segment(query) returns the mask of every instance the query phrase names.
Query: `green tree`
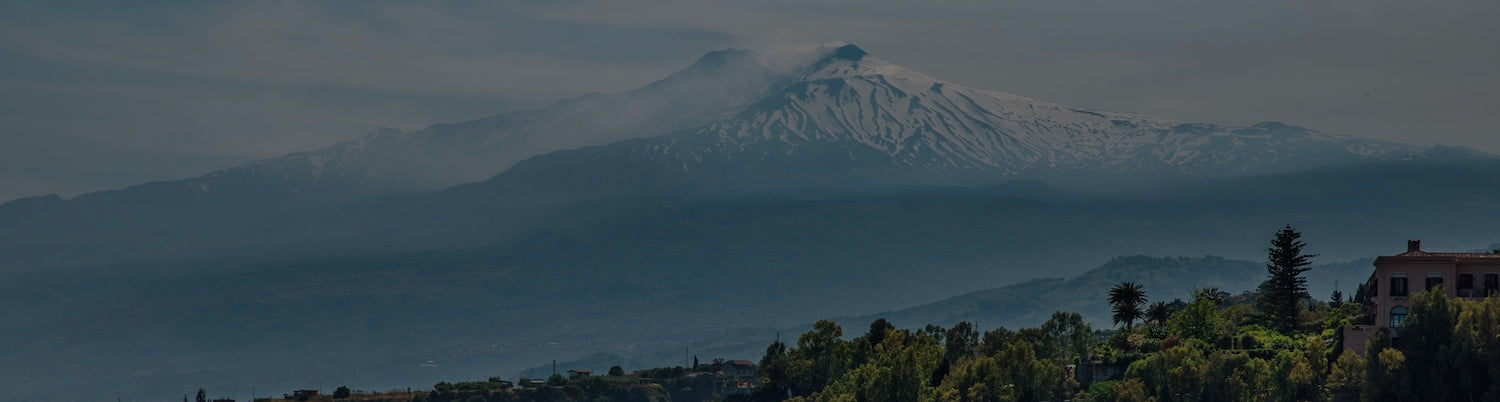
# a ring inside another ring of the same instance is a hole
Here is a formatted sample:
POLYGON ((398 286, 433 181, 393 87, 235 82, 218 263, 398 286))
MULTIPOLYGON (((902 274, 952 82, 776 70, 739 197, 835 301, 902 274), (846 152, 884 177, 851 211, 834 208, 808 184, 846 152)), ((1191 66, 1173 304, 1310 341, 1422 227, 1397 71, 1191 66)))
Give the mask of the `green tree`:
POLYGON ((1172 313, 1172 312, 1165 302, 1158 301, 1151 304, 1145 311, 1145 317, 1147 322, 1158 326, 1165 326, 1172 313))
POLYGON ((939 386, 950 372, 951 370, 951 362, 945 358, 944 358, 934 370, 929 377, 929 385, 935 387, 939 386))
POLYGON ((850 371, 829 385, 819 397, 822 401, 914 401, 930 399, 933 387, 930 383, 930 375, 943 359, 944 348, 929 338, 908 341, 906 333, 892 332, 877 348, 873 360, 850 371))
POLYGON ((866 340, 871 347, 882 343, 888 332, 895 331, 895 326, 884 318, 880 318, 870 323, 868 331, 865 336, 866 340))
POLYGON ((1115 324, 1125 324, 1127 330, 1131 329, 1135 321, 1144 316, 1140 306, 1146 302, 1145 293, 1140 285, 1129 281, 1117 284, 1108 292, 1108 301, 1112 306, 1113 313, 1112 317, 1115 324))
POLYGON ((1359 354, 1351 350, 1345 350, 1339 357, 1331 369, 1326 381, 1331 400, 1340 402, 1351 401, 1358 401, 1365 378, 1366 363, 1364 358, 1359 354))
POLYGON ((1001 327, 984 333, 980 347, 980 353, 984 355, 993 355, 1007 347, 1010 343, 1015 342, 1018 338, 1018 334, 1004 327, 1001 327))
POLYGON ((762 384, 758 393, 764 395, 768 398, 774 398, 778 400, 785 397, 791 386, 790 370, 790 362, 785 344, 778 340, 769 345, 761 360, 759 369, 762 375, 762 384))
POLYGON ((1127 369, 1126 378, 1139 378, 1144 382, 1148 391, 1162 401, 1197 401, 1205 394, 1206 377, 1209 370, 1208 361, 1200 348, 1187 344, 1169 348, 1161 352, 1130 364, 1127 369))
POLYGON ((1457 363, 1460 367, 1471 367, 1477 369, 1464 378, 1465 388, 1474 394, 1487 393, 1492 396, 1500 397, 1500 335, 1500 297, 1489 297, 1478 303, 1461 302, 1462 311, 1459 315, 1454 334, 1454 345, 1464 352, 1457 363))
POLYGON ((1455 348, 1454 335, 1458 313, 1457 306, 1446 295, 1440 286, 1431 290, 1418 293, 1412 297, 1409 316, 1399 329, 1400 338, 1399 347, 1408 366, 1421 369, 1408 370, 1409 383, 1415 393, 1431 400, 1450 400, 1460 399, 1456 393, 1462 385, 1459 381, 1469 369, 1453 366, 1460 354, 1455 348))
POLYGON ((956 362, 969 357, 973 355, 977 348, 980 338, 979 332, 974 328, 972 324, 966 321, 963 321, 956 324, 947 331, 944 340, 945 353, 948 360, 956 362))
POLYGON ((1195 300, 1205 299, 1211 301, 1215 305, 1221 305, 1229 298, 1230 294, 1216 287, 1210 287, 1196 290, 1191 294, 1195 300))
POLYGON ((798 337, 797 348, 789 352, 790 362, 789 373, 794 386, 792 391, 800 395, 808 395, 821 390, 849 368, 847 343, 842 340, 842 329, 836 323, 826 320, 819 320, 814 325, 814 329, 798 337))
POLYGON ((615 377, 619 377, 624 375, 624 369, 620 366, 616 365, 610 367, 607 374, 609 376, 615 377))
POLYGON ((986 355, 959 364, 936 391, 939 401, 967 402, 972 401, 1018 401, 1014 384, 1007 373, 1003 372, 997 360, 986 355))
POLYGON ((1272 376, 1275 385, 1272 399, 1288 401, 1308 401, 1320 399, 1320 389, 1317 383, 1320 373, 1309 363, 1304 354, 1289 350, 1282 350, 1272 362, 1272 376))
POLYGON ((1262 390, 1266 389, 1271 380, 1270 366, 1265 360, 1251 357, 1243 353, 1230 353, 1220 350, 1208 353, 1204 380, 1204 393, 1201 400, 1210 401, 1247 401, 1263 399, 1262 390))
POLYGON ((351 394, 351 390, 346 386, 341 385, 337 388, 331 396, 336 399, 340 399, 349 398, 351 394))
POLYGON ((1323 321, 1323 330, 1339 331, 1342 326, 1347 325, 1355 324, 1362 312, 1363 306, 1358 303, 1350 301, 1341 304, 1337 307, 1329 310, 1323 321))
POLYGON ((850 367, 857 367, 866 363, 872 359, 875 352, 875 348, 883 342, 890 332, 895 331, 895 327, 890 322, 883 318, 879 318, 871 323, 867 332, 862 336, 856 339, 849 344, 850 362, 850 367))
POLYGON ((958 363, 936 392, 939 401, 1000 401, 1019 400, 1024 401, 1047 400, 1059 400, 1072 395, 1077 386, 1077 381, 1059 375, 1061 368, 1049 360, 1039 359, 1034 353, 1033 347, 1026 342, 1017 342, 1010 345, 995 356, 981 356, 958 363))
POLYGON ((934 339, 939 343, 943 343, 943 338, 946 332, 946 329, 940 326, 931 324, 927 324, 920 332, 934 339))
POLYGON ((200 388, 197 392, 195 400, 197 402, 207 402, 207 396, 205 388, 200 388))
POLYGON ((1114 388, 1114 400, 1120 402, 1146 402, 1152 400, 1146 390, 1144 382, 1139 379, 1130 379, 1119 383, 1114 388))
POLYGON ((1283 333, 1292 333, 1297 329, 1298 319, 1301 308, 1301 300, 1307 299, 1306 280, 1302 275, 1310 269, 1310 259, 1317 256, 1302 253, 1306 243, 1300 240, 1301 234, 1288 225, 1283 229, 1277 232, 1268 250, 1267 279, 1261 286, 1256 305, 1259 313, 1273 328, 1283 333))
POLYGON ((1022 344, 1014 344, 996 357, 997 361, 1001 362, 1002 368, 1011 374, 1012 382, 1015 386, 1018 397, 1022 400, 1059 400, 1072 395, 1079 385, 1073 378, 1057 375, 1062 372, 1062 367, 1050 360, 1038 358, 1029 346, 1022 344))
POLYGON ((1079 313, 1073 313, 1057 311, 1041 326, 1041 331, 1045 337, 1042 341, 1048 343, 1047 347, 1037 349, 1047 351, 1048 353, 1037 353, 1040 358, 1052 359, 1060 364, 1072 364, 1087 358, 1096 342, 1092 329, 1079 313))
POLYGON ((1365 379, 1363 386, 1361 401, 1398 401, 1408 392, 1403 371, 1405 367, 1405 355, 1400 351, 1390 347, 1391 339, 1385 331, 1377 331, 1371 338, 1367 345, 1365 379))
POLYGON ((1184 338, 1195 339, 1208 344, 1214 343, 1219 337, 1227 332, 1228 322, 1218 314, 1215 303, 1211 299, 1205 298, 1199 298, 1182 310, 1173 314, 1167 323, 1168 330, 1184 338))
POLYGON ((1059 344, 1053 340, 1049 333, 1045 332, 1044 329, 1035 327, 1029 327, 1020 329, 1016 334, 1016 341, 1012 345, 1017 343, 1029 345, 1033 349, 1033 353, 1042 358, 1051 358, 1062 353, 1058 348, 1059 344))

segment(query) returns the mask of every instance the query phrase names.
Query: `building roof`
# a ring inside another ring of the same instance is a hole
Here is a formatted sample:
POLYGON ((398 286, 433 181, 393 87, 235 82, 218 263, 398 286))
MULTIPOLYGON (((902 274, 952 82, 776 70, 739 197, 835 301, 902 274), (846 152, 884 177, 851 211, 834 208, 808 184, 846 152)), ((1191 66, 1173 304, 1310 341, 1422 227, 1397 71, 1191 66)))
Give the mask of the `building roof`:
POLYGON ((739 366, 752 366, 755 364, 748 360, 731 360, 724 363, 739 366))
POLYGON ((587 369, 576 369, 572 370, 568 370, 569 373, 592 373, 592 371, 587 369))
POLYGON ((1380 264, 1388 262, 1459 262, 1482 263, 1500 263, 1500 254, 1492 253, 1450 252, 1430 252, 1419 250, 1414 250, 1392 256, 1381 256, 1376 258, 1375 264, 1380 264))
POLYGON ((1397 255, 1398 256, 1423 257, 1458 258, 1479 258, 1500 259, 1500 254, 1492 253, 1456 252, 1429 252, 1418 250, 1411 251, 1397 255))

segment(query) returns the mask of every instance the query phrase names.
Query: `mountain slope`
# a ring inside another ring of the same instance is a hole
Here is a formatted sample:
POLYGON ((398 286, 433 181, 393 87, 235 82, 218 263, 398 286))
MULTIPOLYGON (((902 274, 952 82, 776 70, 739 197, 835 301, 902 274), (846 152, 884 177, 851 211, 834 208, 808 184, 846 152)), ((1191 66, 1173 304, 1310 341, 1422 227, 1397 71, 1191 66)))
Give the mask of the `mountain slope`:
MULTIPOLYGON (((1040 279, 967 293, 912 307, 853 317, 832 318, 849 333, 859 331, 875 319, 884 318, 898 326, 918 328, 926 324, 950 326, 960 321, 969 321, 985 331, 1003 327, 1014 329, 1039 326, 1058 311, 1078 312, 1097 329, 1113 327, 1107 297, 1108 288, 1122 281, 1133 281, 1144 286, 1148 301, 1191 300, 1191 291, 1215 287, 1234 294, 1253 289, 1266 275, 1264 263, 1210 256, 1198 257, 1152 257, 1138 255, 1113 258, 1102 265, 1073 277, 1040 279)), ((771 328, 735 328, 718 336, 691 343, 692 353, 708 358, 759 358, 776 332, 771 328)), ((1346 297, 1351 297, 1356 284, 1372 272, 1371 259, 1316 265, 1306 274, 1311 295, 1320 299, 1328 298, 1336 282, 1340 284, 1346 297)), ((649 350, 630 353, 590 355, 579 360, 561 363, 562 367, 604 370, 615 364, 628 368, 680 365, 681 349, 666 349, 653 352, 649 350)), ((810 323, 790 328, 781 328, 779 334, 798 334, 812 329, 810 323)), ((537 367, 522 372, 522 376, 545 376, 549 367, 537 367)))
POLYGON ((311 179, 314 183, 299 191, 317 190, 316 182, 326 178, 409 189, 434 189, 482 179, 501 171, 518 160, 550 151, 611 143, 626 139, 653 136, 699 126, 739 106, 763 92, 774 74, 753 51, 729 49, 706 54, 692 65, 665 78, 638 89, 618 94, 591 94, 579 98, 563 100, 542 109, 508 113, 455 124, 439 124, 409 133, 384 128, 361 138, 321 149, 248 164, 219 174, 253 173, 311 179))
MULTIPOLYGON (((462 224, 467 217, 443 213, 452 206, 486 208, 491 205, 520 206, 497 214, 532 217, 537 209, 570 202, 652 194, 726 190, 745 193, 774 188, 845 188, 852 185, 974 185, 1032 177, 1060 183, 1073 176, 1117 186, 1163 175, 1196 177, 1235 176, 1382 160, 1474 160, 1490 156, 1456 148, 1431 149, 1331 135, 1273 122, 1238 128, 1176 122, 1142 115, 1085 110, 943 82, 873 57, 852 45, 826 49, 819 59, 788 71, 775 71, 751 51, 729 50, 710 53, 688 68, 634 91, 566 100, 540 110, 518 112, 409 132, 383 128, 351 142, 257 162, 195 178, 87 194, 70 200, 39 196, 0 204, 0 249, 48 265, 92 253, 98 262, 148 254, 168 258, 197 250, 305 240, 300 247, 317 248, 331 236, 362 236, 360 232, 395 228, 432 215, 445 224, 462 224), (487 181, 414 196, 404 202, 363 202, 375 196, 484 177, 504 169, 487 181), (307 220, 323 227, 309 235, 266 235, 265 227, 296 227, 307 220), (589 145, 580 149, 556 151, 506 166, 530 154, 589 145), (365 214, 341 213, 352 208, 365 214)), ((433 226, 432 234, 453 231, 433 226)), ((515 221, 502 215, 489 221, 515 221)))
POLYGON ((690 66, 670 76, 633 91, 612 95, 596 94, 560 101, 543 109, 508 113, 455 124, 440 124, 410 132, 387 128, 377 129, 357 139, 319 149, 258 161, 192 178, 148 183, 123 189, 94 192, 66 200, 53 196, 30 197, 0 204, 0 245, 25 246, 66 243, 84 247, 91 241, 153 238, 165 233, 220 231, 263 220, 319 212, 308 210, 400 192, 437 189, 488 177, 527 157, 551 151, 661 134, 702 125, 763 92, 774 74, 754 52, 731 49, 709 53, 690 66))
MULTIPOLYGON (((600 181, 611 181, 627 175, 651 174, 659 179, 695 183, 740 184, 757 182, 871 180, 879 182, 944 183, 984 183, 1020 177, 1053 177, 1072 174, 1230 176, 1292 171, 1364 161, 1486 157, 1482 155, 1432 155, 1422 147, 1333 135, 1270 121, 1246 127, 1185 123, 1142 115, 1077 109, 1003 93, 974 89, 941 81, 870 56, 853 44, 831 49, 820 60, 781 76, 774 90, 731 115, 692 130, 539 157, 516 166, 516 174, 535 174, 539 171, 577 169, 578 164, 600 164, 622 173, 600 181)), ((571 177, 588 182, 591 177, 571 177)))
POLYGON ((1120 282, 1129 280, 1142 285, 1149 301, 1169 301, 1176 299, 1191 299, 1191 291, 1195 289, 1215 288, 1234 293, 1253 289, 1267 275, 1263 263, 1227 259, 1211 256, 1195 258, 1161 258, 1142 256, 1116 257, 1099 267, 1072 278, 1042 279, 969 293, 925 305, 849 320, 854 321, 885 317, 895 322, 949 325, 964 320, 981 324, 988 328, 1029 326, 1040 325, 1055 311, 1079 312, 1095 325, 1106 326, 1110 323, 1109 305, 1106 300, 1108 288, 1120 282))
MULTIPOLYGON (((255 259, 224 257, 137 264, 115 262, 95 268, 21 273, 0 284, 0 307, 16 325, 0 338, 0 386, 34 399, 90 400, 116 395, 162 395, 203 386, 214 389, 255 383, 293 389, 312 377, 380 387, 417 386, 473 375, 500 375, 556 359, 562 361, 595 352, 682 351, 683 342, 743 328, 783 328, 827 317, 848 317, 916 305, 1038 278, 1072 276, 1120 255, 1220 255, 1226 263, 1185 261, 1164 276, 1107 276, 1091 283, 1058 285, 1042 280, 998 298, 923 310, 934 315, 890 315, 898 325, 966 319, 988 327, 1036 324, 1057 308, 1105 308, 1092 300, 1091 286, 1123 278, 1179 283, 1178 290, 1149 287, 1150 297, 1184 298, 1181 288, 1219 285, 1192 279, 1191 268, 1241 276, 1247 283, 1228 283, 1224 289, 1249 289, 1263 277, 1266 240, 1285 223, 1297 226, 1320 262, 1374 257, 1404 250, 1405 240, 1419 238, 1436 249, 1467 249, 1494 243, 1500 213, 1500 172, 1405 163, 1209 181, 1189 197, 1103 197, 1016 186, 1004 189, 911 187, 737 196, 616 199, 568 205, 538 226, 491 220, 512 213, 421 202, 397 209, 368 208, 329 224, 338 229, 351 222, 385 224, 393 213, 412 214, 411 226, 383 226, 346 240, 369 249, 318 258, 295 255, 286 244, 264 248, 255 259), (112 378, 116 383, 81 389, 73 378, 112 378), (525 234, 512 240, 486 237, 517 229, 525 234), (1034 287, 1056 302, 1035 302, 1034 287), (437 361, 441 368, 419 367, 426 360, 437 361)), ((727 358, 755 358, 772 338, 766 330, 748 354, 723 354, 727 358)), ((289 238, 309 231, 303 225, 256 237, 289 238)), ((1361 274, 1334 276, 1345 288, 1368 277, 1368 263, 1361 274)), ((302 241, 327 253, 335 240, 302 241)), ((846 328, 870 323, 862 318, 845 322, 846 328)))

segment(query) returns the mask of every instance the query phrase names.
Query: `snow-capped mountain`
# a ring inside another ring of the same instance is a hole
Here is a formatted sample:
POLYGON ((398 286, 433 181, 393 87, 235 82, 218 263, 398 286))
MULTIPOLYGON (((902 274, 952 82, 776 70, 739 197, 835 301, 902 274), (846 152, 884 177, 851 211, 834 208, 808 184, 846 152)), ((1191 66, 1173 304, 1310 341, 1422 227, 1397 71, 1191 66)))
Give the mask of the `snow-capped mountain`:
MULTIPOLYGON (((580 150, 585 156, 553 157, 573 165, 588 159, 610 159, 697 175, 726 175, 739 178, 762 176, 771 179, 820 174, 880 176, 919 181, 1039 177, 1092 172, 1221 176, 1288 171, 1363 161, 1425 157, 1422 147, 1333 135, 1270 121, 1243 128, 1187 123, 1143 115, 1079 109, 1009 94, 966 87, 942 81, 871 56, 853 44, 829 49, 815 62, 780 76, 765 95, 722 119, 686 131, 580 150)), ((526 163, 548 164, 546 157, 526 163)), ((544 167, 516 167, 530 172, 544 167)))
POLYGON ((356 139, 319 149, 258 161, 197 177, 87 195, 79 198, 131 199, 141 203, 166 198, 223 199, 230 203, 339 202, 398 192, 440 188, 485 179, 527 158, 555 151, 593 146, 576 155, 535 160, 533 169, 614 157, 614 165, 648 165, 699 174, 753 175, 760 171, 784 174, 856 172, 926 181, 939 177, 957 182, 1089 172, 1233 175, 1285 171, 1366 160, 1423 157, 1423 149, 1407 145, 1331 135, 1274 122, 1241 127, 1186 123, 1137 114, 1084 110, 1014 95, 951 84, 871 56, 854 44, 822 49, 815 61, 788 69, 774 69, 753 51, 729 49, 709 53, 685 69, 639 89, 617 94, 595 94, 559 101, 547 107, 410 131, 382 128, 356 139))
MULTIPOLYGON (((1445 160, 1493 157, 1473 150, 1421 147, 1326 134, 1276 122, 1237 127, 1179 122, 1145 115, 1087 110, 945 82, 873 57, 854 45, 825 48, 807 63, 779 69, 755 52, 731 49, 709 53, 687 68, 644 87, 619 94, 596 94, 560 101, 545 108, 408 131, 378 129, 358 139, 315 150, 259 161, 185 180, 149 183, 121 190, 101 191, 66 200, 53 196, 16 200, 0 207, 0 243, 21 244, 93 237, 105 239, 241 227, 261 220, 317 213, 309 207, 336 205, 399 192, 439 188, 494 177, 467 189, 501 189, 515 200, 541 205, 581 194, 592 197, 657 189, 841 183, 914 184, 985 184, 1020 178, 1170 176, 1231 176, 1288 171, 1369 161, 1414 159, 1445 160)), ((482 190, 481 199, 496 193, 482 190)))

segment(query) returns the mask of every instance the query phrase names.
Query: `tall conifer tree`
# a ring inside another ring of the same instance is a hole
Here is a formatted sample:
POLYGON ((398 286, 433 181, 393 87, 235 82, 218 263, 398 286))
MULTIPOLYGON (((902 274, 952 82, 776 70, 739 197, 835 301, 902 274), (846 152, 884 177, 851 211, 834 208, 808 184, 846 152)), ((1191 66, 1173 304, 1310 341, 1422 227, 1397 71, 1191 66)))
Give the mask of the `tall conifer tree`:
POLYGON ((1310 259, 1317 255, 1306 254, 1302 251, 1306 244, 1300 240, 1301 234, 1288 225, 1275 235, 1268 250, 1268 279, 1261 285, 1260 294, 1257 300, 1257 310, 1267 322, 1277 330, 1284 333, 1291 333, 1297 329, 1298 317, 1302 307, 1301 301, 1309 297, 1306 286, 1306 279, 1301 275, 1310 269, 1310 259))

